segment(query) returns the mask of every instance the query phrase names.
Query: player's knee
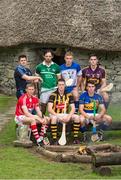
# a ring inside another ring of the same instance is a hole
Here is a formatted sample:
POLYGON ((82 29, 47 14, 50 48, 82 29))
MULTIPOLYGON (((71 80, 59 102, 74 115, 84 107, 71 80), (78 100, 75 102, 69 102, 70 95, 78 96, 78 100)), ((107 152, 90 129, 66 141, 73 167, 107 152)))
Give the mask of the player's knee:
POLYGON ((51 124, 56 124, 57 122, 57 117, 52 117, 51 120, 51 124))

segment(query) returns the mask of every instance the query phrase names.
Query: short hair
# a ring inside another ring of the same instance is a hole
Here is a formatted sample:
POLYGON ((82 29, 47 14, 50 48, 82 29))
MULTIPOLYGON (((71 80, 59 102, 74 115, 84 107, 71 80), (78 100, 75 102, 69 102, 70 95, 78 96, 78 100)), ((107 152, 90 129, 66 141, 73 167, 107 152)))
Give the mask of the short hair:
POLYGON ((89 80, 88 82, 87 80, 87 86, 89 84, 93 84, 95 87, 95 84, 93 80, 89 80))
POLYGON ((29 87, 34 87, 35 89, 35 84, 33 83, 29 83, 26 85, 26 89, 29 87))
POLYGON ((18 57, 19 62, 21 58, 26 58, 27 60, 27 56, 23 54, 18 57))
POLYGON ((64 82, 65 84, 65 80, 62 78, 61 77, 58 81, 58 84, 60 82, 64 82))
POLYGON ((90 54, 89 57, 89 59, 94 56, 98 59, 97 55, 95 54, 90 54))
POLYGON ((67 51, 65 54, 65 56, 72 56, 73 58, 74 55, 72 51, 67 51))
POLYGON ((50 49, 46 49, 44 52, 44 57, 47 53, 51 53, 52 56, 54 56, 54 54, 52 50, 50 49))

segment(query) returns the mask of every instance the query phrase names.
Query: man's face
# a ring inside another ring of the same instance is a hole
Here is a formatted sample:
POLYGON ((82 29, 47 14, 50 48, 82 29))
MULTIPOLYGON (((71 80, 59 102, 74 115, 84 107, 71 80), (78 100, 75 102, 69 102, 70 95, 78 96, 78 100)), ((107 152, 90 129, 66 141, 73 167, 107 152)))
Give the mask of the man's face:
POLYGON ((98 64, 98 60, 96 56, 91 56, 89 60, 90 64, 90 65, 95 66, 98 64))
POLYGON ((71 65, 73 60, 73 56, 69 55, 71 56, 68 55, 64 57, 66 58, 65 59, 66 65, 71 65))
POLYGON ((33 87, 27 87, 26 90, 27 94, 31 96, 34 95, 35 91, 35 88, 33 87))
POLYGON ((26 66, 27 64, 27 60, 24 56, 23 58, 21 58, 19 62, 21 64, 19 65, 26 66))
POLYGON ((62 81, 58 82, 58 90, 63 91, 65 90, 65 83, 63 81, 61 82, 62 81))
POLYGON ((44 55, 45 62, 50 63, 51 62, 53 57, 51 53, 52 52, 49 52, 44 55))
POLYGON ((90 83, 88 83, 87 86, 87 90, 89 94, 93 94, 95 91, 95 85, 90 83))

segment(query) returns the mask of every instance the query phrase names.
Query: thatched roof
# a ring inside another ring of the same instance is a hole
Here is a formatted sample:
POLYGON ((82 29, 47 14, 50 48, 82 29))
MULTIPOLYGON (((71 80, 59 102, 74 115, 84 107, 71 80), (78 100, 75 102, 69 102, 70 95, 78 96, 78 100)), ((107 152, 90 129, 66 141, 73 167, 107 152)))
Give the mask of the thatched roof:
POLYGON ((17 45, 23 43, 42 43, 53 44, 64 45, 89 49, 110 50, 117 51, 121 51, 121 0, 0 0, 0 46, 3 47, 17 45))

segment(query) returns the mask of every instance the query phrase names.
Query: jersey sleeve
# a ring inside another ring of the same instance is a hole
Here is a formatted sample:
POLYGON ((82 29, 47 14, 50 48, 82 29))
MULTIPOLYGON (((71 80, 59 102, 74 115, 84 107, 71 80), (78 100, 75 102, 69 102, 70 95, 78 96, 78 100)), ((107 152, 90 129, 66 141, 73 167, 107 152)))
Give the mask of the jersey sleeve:
POLYGON ((87 70, 83 69, 82 72, 82 77, 85 78, 85 71, 87 70))
POLYGON ((105 69, 102 69, 102 78, 105 78, 106 76, 106 74, 105 69))
POLYGON ((84 94, 85 93, 81 94, 79 100, 79 104, 84 104, 85 102, 85 95, 84 94))
POLYGON ((35 101, 35 108, 39 106, 39 100, 36 96, 35 101))
POLYGON ((99 104, 104 104, 104 101, 101 95, 98 95, 98 98, 99 104))
POLYGON ((54 103, 55 97, 55 95, 53 94, 51 94, 48 101, 49 104, 49 102, 54 103))
POLYGON ((81 65, 77 64, 77 76, 81 76, 82 75, 82 71, 80 66, 81 65))
POLYGON ((23 69, 22 68, 18 66, 15 71, 15 74, 13 75, 18 76, 22 77, 25 73, 23 69))
POLYGON ((74 104, 74 98, 72 94, 69 96, 69 104, 74 104))
POLYGON ((36 70, 34 71, 38 74, 40 74, 40 65, 38 65, 37 67, 36 65, 36 70))

